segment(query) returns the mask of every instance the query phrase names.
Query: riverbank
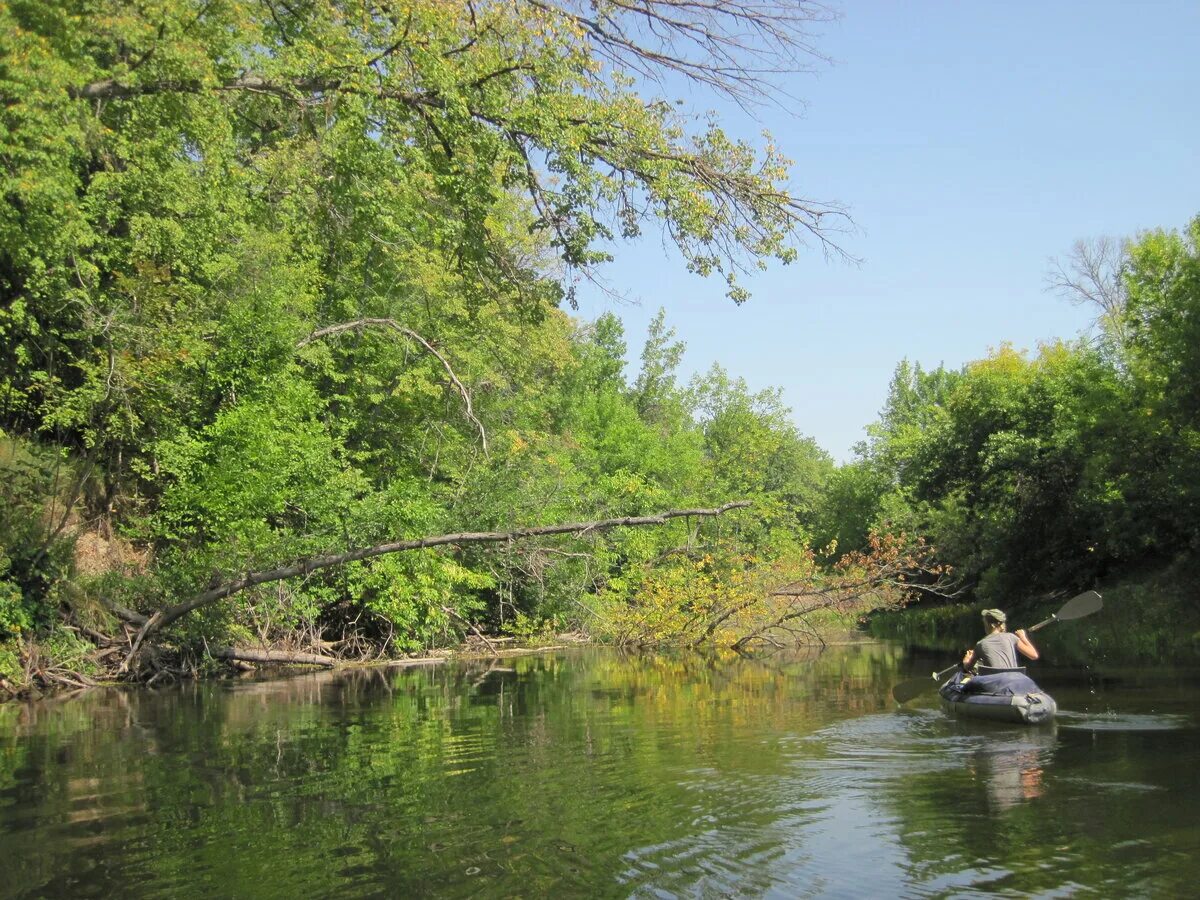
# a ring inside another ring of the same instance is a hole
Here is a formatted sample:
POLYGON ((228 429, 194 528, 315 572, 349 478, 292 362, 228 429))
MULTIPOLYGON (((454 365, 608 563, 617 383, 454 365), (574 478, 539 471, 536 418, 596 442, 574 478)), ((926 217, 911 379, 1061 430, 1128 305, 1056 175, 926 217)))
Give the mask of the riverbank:
MULTIPOLYGON (((352 656, 336 656, 288 646, 224 648, 210 648, 208 655, 198 660, 181 655, 174 660, 156 659, 157 671, 145 678, 123 676, 119 669, 120 653, 105 654, 94 646, 86 658, 80 655, 87 642, 72 643, 71 631, 55 633, 48 641, 24 643, 14 656, 12 645, 0 645, 0 652, 10 654, 4 665, 10 675, 0 674, 0 701, 44 699, 58 694, 119 685, 145 685, 237 679, 247 677, 293 674, 304 671, 345 671, 367 669, 402 669, 475 661, 490 662, 587 646, 609 646, 608 642, 583 631, 549 632, 518 637, 475 633, 456 645, 431 649, 418 655, 389 657, 375 649, 352 656)), ((877 643, 879 639, 866 631, 857 615, 824 610, 814 617, 807 642, 797 642, 793 648, 845 647, 877 643)), ((673 655, 686 649, 657 647, 655 652, 673 655)), ((128 650, 134 638, 134 631, 125 633, 125 646, 116 649, 128 650)), ((100 635, 90 635, 111 642, 115 639, 100 635)))
MULTIPOLYGON (((115 662, 102 667, 94 659, 85 665, 77 659, 67 663, 54 657, 62 641, 29 642, 19 650, 20 658, 6 660, 8 671, 13 672, 15 662, 22 676, 19 681, 0 673, 0 701, 42 699, 58 693, 121 685, 166 683, 182 681, 220 680, 275 673, 286 674, 307 670, 400 669, 479 660, 497 660, 568 649, 593 643, 589 636, 578 632, 563 632, 519 641, 513 637, 474 635, 452 647, 434 649, 420 655, 401 657, 388 657, 377 654, 358 657, 337 657, 282 648, 222 648, 215 651, 205 660, 173 666, 163 665, 158 674, 139 681, 121 677, 115 662)), ((12 656, 12 649, 0 645, 0 650, 12 656)))
MULTIPOLYGON (((682 553, 670 562, 670 579, 654 567, 633 567, 622 587, 573 598, 576 607, 591 617, 585 622, 517 613, 502 624, 459 612, 454 604, 467 605, 460 597, 426 608, 427 615, 440 617, 440 627, 406 621, 403 628, 385 617, 358 609, 353 618, 340 606, 328 616, 272 623, 272 613, 288 614, 283 594, 261 605, 179 603, 163 612, 141 612, 64 578, 59 593, 71 599, 55 610, 54 623, 0 641, 0 696, 36 695, 114 682, 148 684, 229 676, 267 666, 337 668, 402 660, 438 647, 435 658, 474 652, 494 659, 523 644, 599 642, 627 648, 749 653, 836 641, 859 627, 860 617, 881 603, 902 603, 905 587, 896 577, 920 565, 927 548, 908 549, 894 541, 880 541, 870 554, 848 554, 830 571, 820 570, 810 556, 768 562, 707 554, 696 560, 682 553), (499 628, 504 635, 484 633, 499 628)), ((622 525, 639 524, 640 520, 620 519, 622 525)))
MULTIPOLYGON (((1036 640, 1040 649, 1063 663, 1105 662, 1118 665, 1200 664, 1200 584, 1194 576, 1198 560, 1188 555, 1166 564, 1149 563, 1118 578, 1102 581, 1095 586, 1104 599, 1104 611, 1087 619, 1041 630, 1036 640)), ((979 612, 983 604, 952 603, 939 605, 914 605, 898 611, 886 611, 870 616, 866 624, 867 632, 877 637, 898 640, 912 646, 941 650, 970 646, 979 638, 979 612)), ((1066 599, 1065 595, 1012 604, 1007 609, 1013 628, 1038 621, 1050 615, 1066 599)))

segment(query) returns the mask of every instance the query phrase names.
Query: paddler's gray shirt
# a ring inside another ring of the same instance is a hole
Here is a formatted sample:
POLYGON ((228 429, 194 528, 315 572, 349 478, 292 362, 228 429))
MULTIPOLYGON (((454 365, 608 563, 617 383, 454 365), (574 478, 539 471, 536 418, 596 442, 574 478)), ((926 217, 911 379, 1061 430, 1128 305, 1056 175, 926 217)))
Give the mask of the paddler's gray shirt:
POLYGON ((980 663, 993 668, 1018 668, 1019 664, 1016 649, 1019 639, 1015 634, 1004 632, 998 632, 987 636, 976 644, 975 651, 980 663))

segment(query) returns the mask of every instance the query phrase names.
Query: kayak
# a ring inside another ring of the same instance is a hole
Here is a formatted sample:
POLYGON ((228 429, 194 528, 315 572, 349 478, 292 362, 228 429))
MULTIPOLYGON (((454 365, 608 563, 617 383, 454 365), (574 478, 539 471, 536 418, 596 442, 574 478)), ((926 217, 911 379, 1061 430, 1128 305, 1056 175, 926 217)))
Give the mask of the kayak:
POLYGON ((952 715, 998 721, 1037 725, 1053 721, 1057 711, 1056 703, 1022 669, 987 669, 984 674, 968 676, 960 671, 938 689, 944 709, 952 715))

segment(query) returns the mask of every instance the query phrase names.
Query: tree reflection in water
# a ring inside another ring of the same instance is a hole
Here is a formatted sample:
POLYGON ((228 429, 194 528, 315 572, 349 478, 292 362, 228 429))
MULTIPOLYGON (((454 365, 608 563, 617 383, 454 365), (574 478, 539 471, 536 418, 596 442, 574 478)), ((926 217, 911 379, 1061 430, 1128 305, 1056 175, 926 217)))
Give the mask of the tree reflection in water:
POLYGON ((0 706, 0 896, 108 897, 483 896, 948 896, 968 894, 1147 896, 1189 896, 1200 874, 1195 847, 1200 811, 1194 801, 1194 772, 1200 766, 1196 683, 1154 681, 1153 690, 1092 694, 1057 683, 1053 693, 1070 713, 1051 728, 951 719, 933 696, 897 711, 889 691, 914 666, 898 645, 867 644, 767 659, 626 655, 595 650, 410 669, 371 669, 253 682, 195 684, 159 690, 101 691, 51 703, 0 706))

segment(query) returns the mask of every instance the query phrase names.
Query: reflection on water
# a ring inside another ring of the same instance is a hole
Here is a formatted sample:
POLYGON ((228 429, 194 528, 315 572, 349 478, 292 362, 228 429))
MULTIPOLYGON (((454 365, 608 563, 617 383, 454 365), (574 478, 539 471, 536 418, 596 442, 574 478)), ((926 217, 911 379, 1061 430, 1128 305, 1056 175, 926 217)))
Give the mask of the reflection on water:
POLYGON ((1038 728, 1029 728, 1016 732, 1006 731, 993 737, 984 735, 980 739, 980 744, 968 765, 968 770, 985 785, 990 809, 998 811, 1041 797, 1045 790, 1044 775, 1051 763, 1057 740, 1053 726, 1038 728))
POLYGON ((1195 802, 1197 686, 1187 679, 1125 680, 1100 689, 1039 673, 1039 680, 1069 712, 1055 728, 1028 728, 947 718, 932 699, 895 709, 888 691, 914 668, 899 647, 869 644, 774 661, 626 657, 596 650, 423 670, 371 670, 160 690, 98 691, 52 703, 0 706, 0 897, 47 896, 211 897, 216 896, 738 896, 1183 895, 1199 877, 1200 813, 1195 802))
POLYGON ((1155 731, 1184 729, 1191 726, 1193 720, 1183 715, 1161 714, 1123 714, 1112 711, 1102 713, 1083 713, 1061 712, 1058 717, 1058 726, 1064 728, 1098 731, 1155 731))

